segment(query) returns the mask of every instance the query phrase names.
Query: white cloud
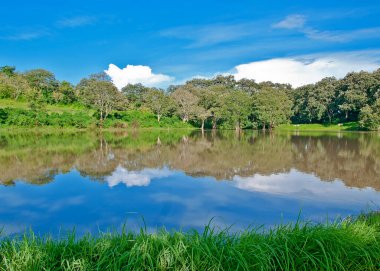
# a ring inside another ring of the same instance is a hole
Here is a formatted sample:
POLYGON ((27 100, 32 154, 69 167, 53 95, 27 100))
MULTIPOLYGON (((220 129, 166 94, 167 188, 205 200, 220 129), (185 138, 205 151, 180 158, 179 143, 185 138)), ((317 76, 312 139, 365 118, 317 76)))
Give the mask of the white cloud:
POLYGON ((292 29, 301 28, 304 26, 306 19, 307 18, 303 15, 295 14, 287 16, 284 20, 283 20, 273 25, 274 29, 275 28, 292 29))
POLYGON ((10 40, 15 41, 27 41, 36 39, 49 35, 49 32, 45 30, 33 30, 31 31, 27 31, 0 37, 0 39, 10 40))
POLYGON ((272 25, 273 28, 293 30, 297 32, 301 33, 310 39, 323 41, 330 42, 349 42, 353 40, 369 39, 374 38, 378 38, 380 35, 380 27, 364 28, 359 29, 339 30, 320 30, 310 26, 306 26, 306 16, 298 14, 293 14, 286 17, 281 21, 277 23, 272 25))
POLYGON ((172 175, 172 172, 168 168, 158 169, 151 169, 147 168, 140 171, 130 171, 120 166, 112 173, 112 175, 107 177, 106 180, 110 188, 111 187, 115 186, 121 183, 125 184, 127 187, 138 186, 148 186, 152 179, 159 178, 163 178, 172 175))
POLYGON ((261 61, 253 62, 236 66, 233 74, 237 80, 244 78, 257 80, 257 82, 270 81, 280 83, 289 83, 295 87, 316 82, 325 77, 335 76, 337 78, 343 78, 348 72, 365 70, 366 71, 372 71, 380 68, 380 51, 360 51, 358 52, 352 52, 318 55, 310 55, 287 58, 277 58, 261 61))
POLYGON ((187 26, 178 27, 164 30, 160 32, 160 35, 164 37, 174 38, 193 41, 185 48, 197 48, 219 44, 234 41, 257 34, 260 28, 257 23, 249 22, 244 23, 226 23, 212 24, 200 26, 199 25, 187 26))
POLYGON ((163 74, 158 74, 152 73, 152 69, 148 66, 136 65, 127 65, 125 68, 121 69, 114 64, 110 64, 108 69, 104 72, 111 77, 112 81, 116 87, 120 89, 128 84, 135 84, 140 83, 147 86, 157 86, 163 83, 169 82, 175 79, 171 77, 163 74))
POLYGON ((77 17, 67 18, 66 18, 57 22, 57 25, 60 27, 67 27, 72 28, 87 25, 93 24, 96 20, 96 18, 88 16, 75 16, 77 17))
POLYGON ((373 28, 368 28, 360 29, 345 31, 322 31, 310 28, 305 29, 300 32, 304 33, 310 39, 327 41, 334 42, 348 42, 354 40, 361 39, 365 39, 376 38, 380 36, 380 27, 375 27, 373 28))

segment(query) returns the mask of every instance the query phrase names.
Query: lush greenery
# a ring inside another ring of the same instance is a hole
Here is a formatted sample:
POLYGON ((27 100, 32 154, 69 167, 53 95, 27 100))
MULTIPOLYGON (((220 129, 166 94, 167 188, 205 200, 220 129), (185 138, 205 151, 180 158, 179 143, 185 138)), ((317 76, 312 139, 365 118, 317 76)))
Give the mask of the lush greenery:
POLYGON ((298 131, 351 131, 357 131, 361 129, 361 128, 357 122, 347 122, 345 123, 339 123, 335 124, 331 123, 325 123, 319 124, 321 123, 305 124, 281 124, 278 128, 279 130, 298 131))
POLYGON ((124 230, 120 233, 108 233, 95 237, 88 235, 77 239, 74 234, 70 234, 67 238, 55 239, 48 237, 42 238, 35 235, 31 232, 19 237, 6 237, 0 241, 0 270, 7 270, 309 270, 342 270, 367 271, 380 269, 380 215, 374 214, 361 216, 355 220, 349 219, 336 223, 314 225, 310 223, 299 223, 278 226, 268 231, 253 228, 237 233, 230 232, 230 229, 218 230, 208 226, 201 234, 195 231, 185 232, 169 232, 162 230, 157 233, 149 234, 143 229, 138 233, 128 232, 124 230))
POLYGON ((58 81, 52 72, 41 69, 37 69, 24 72, 16 72, 15 67, 3 66, 0 70, 0 101, 4 100, 11 106, 0 105, 0 126, 48 126, 85 128, 94 126, 123 128, 124 127, 187 127, 239 129, 248 128, 273 128, 283 124, 292 123, 296 124, 305 123, 337 124, 349 122, 357 122, 360 129, 380 130, 380 69, 371 73, 367 72, 349 73, 343 79, 325 78, 317 83, 294 88, 287 84, 278 84, 270 82, 257 83, 253 80, 242 79, 238 81, 232 76, 217 76, 211 79, 192 79, 181 85, 169 86, 167 90, 144 86, 139 84, 125 86, 119 91, 113 84, 108 76, 102 73, 93 75, 83 79, 75 86, 66 81, 58 81), (23 108, 16 108, 15 104, 24 104, 23 108), (79 110, 59 110, 66 107, 79 110))

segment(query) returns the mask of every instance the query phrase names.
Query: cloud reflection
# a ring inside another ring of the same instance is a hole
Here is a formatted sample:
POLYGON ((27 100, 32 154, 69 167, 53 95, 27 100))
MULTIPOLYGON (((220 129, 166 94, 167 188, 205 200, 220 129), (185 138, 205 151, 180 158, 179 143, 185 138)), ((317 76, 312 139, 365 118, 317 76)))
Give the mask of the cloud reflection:
POLYGON ((262 192, 270 194, 275 194, 295 198, 314 200, 320 200, 332 202, 334 201, 357 202, 363 202, 378 201, 378 196, 373 188, 355 188, 347 187, 342 181, 337 179, 331 182, 323 182, 317 177, 311 174, 303 173, 293 169, 288 173, 274 174, 266 176, 257 174, 251 177, 243 177, 236 175, 233 178, 234 185, 238 188, 247 191, 262 192))
POLYGON ((107 184, 108 183, 109 187, 113 187, 121 183, 125 184, 127 187, 140 186, 148 186, 152 179, 159 178, 163 178, 171 176, 173 173, 169 169, 165 167, 161 169, 149 168, 144 169, 140 171, 130 171, 119 165, 110 177, 109 175, 106 179, 107 184))

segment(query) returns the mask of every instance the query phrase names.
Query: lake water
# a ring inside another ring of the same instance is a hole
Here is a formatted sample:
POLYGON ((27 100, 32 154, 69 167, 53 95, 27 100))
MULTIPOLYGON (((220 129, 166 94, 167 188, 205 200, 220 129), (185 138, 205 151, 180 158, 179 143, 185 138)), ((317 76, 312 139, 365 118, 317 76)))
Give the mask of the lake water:
POLYGON ((270 226, 280 222, 294 222, 299 217, 318 222, 358 214, 362 211, 380 209, 380 133, 266 133, 247 131, 239 135, 234 132, 194 132, 183 130, 145 130, 147 131, 58 133, 0 133, 0 225, 6 234, 19 233, 30 227, 42 234, 49 232, 54 235, 74 227, 79 234, 117 229, 125 225, 133 231, 144 225, 150 232, 163 226, 169 229, 201 229, 212 219, 214 225, 227 226, 233 225, 233 229, 262 225, 270 226))

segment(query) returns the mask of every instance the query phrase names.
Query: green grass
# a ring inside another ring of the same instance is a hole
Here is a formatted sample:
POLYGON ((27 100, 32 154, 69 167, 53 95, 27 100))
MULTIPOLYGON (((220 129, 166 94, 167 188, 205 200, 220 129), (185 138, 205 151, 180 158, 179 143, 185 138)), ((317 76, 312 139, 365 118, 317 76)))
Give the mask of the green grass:
MULTIPOLYGON (((82 113, 86 113, 89 115, 93 115, 95 111, 91 109, 91 110, 80 105, 75 104, 67 105, 56 104, 56 105, 47 104, 46 107, 47 112, 52 113, 82 113)), ((0 108, 11 108, 29 110, 29 106, 27 101, 19 101, 11 99, 0 99, 0 108)))
POLYGON ((279 130, 300 131, 356 131, 360 130, 359 124, 356 122, 346 122, 348 123, 336 124, 283 124, 281 125, 277 128, 275 128, 279 130))
POLYGON ((119 233, 107 233, 96 237, 88 235, 77 239, 73 233, 64 239, 42 238, 30 233, 20 237, 12 237, 3 239, 0 244, 0 270, 298 270, 353 270, 357 271, 366 270, 380 270, 380 215, 375 213, 368 215, 363 215, 356 219, 347 219, 338 223, 322 224, 299 223, 291 225, 281 225, 273 229, 265 231, 261 229, 250 229, 237 233, 233 233, 228 230, 216 230, 208 226, 201 234, 195 231, 185 232, 168 232, 164 230, 149 235, 144 229, 137 233, 123 231, 119 233))

